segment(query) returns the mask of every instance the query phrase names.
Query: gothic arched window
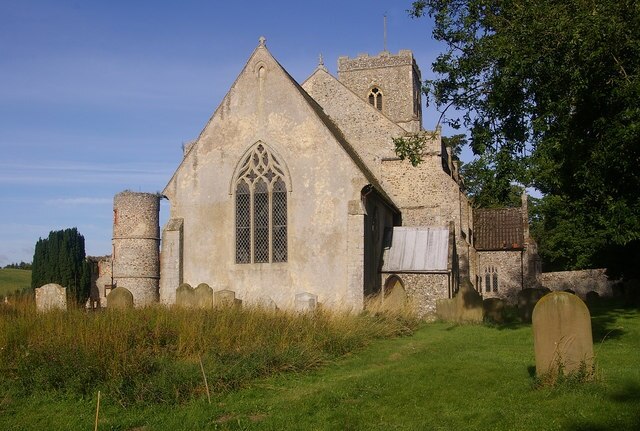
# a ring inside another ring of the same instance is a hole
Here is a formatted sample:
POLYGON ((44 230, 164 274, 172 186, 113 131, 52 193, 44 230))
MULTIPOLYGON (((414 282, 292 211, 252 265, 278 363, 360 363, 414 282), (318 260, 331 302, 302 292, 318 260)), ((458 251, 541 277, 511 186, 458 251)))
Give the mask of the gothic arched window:
POLYGON ((263 143, 258 143, 243 159, 235 179, 236 245, 235 249, 236 263, 254 263, 287 262, 287 189, 285 181, 285 171, 279 162, 263 143))
POLYGON ((382 93, 377 87, 373 87, 370 91, 368 96, 369 102, 370 104, 379 110, 382 111, 382 97, 383 97, 382 93))

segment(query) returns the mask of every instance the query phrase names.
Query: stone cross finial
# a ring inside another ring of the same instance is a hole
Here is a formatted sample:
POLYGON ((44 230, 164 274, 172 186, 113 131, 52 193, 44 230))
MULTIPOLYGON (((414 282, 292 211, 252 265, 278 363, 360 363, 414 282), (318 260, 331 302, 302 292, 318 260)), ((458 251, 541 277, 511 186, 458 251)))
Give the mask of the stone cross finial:
POLYGON ((260 36, 259 41, 259 45, 261 46, 265 46, 266 44, 266 38, 264 36, 260 36))

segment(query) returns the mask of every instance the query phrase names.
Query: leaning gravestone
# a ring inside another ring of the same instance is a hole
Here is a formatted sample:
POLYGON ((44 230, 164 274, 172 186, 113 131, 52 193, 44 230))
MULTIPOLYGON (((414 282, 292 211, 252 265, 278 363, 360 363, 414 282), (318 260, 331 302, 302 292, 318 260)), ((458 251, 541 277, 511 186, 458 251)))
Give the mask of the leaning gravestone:
POLYGON ((134 306, 134 301, 132 293, 127 289, 123 287, 116 287, 108 294, 107 299, 107 308, 110 310, 119 310, 132 309, 134 306))
POLYGON ((518 297, 517 301, 518 312, 522 321, 527 323, 531 322, 533 310, 538 301, 544 296, 550 292, 550 289, 542 287, 544 288, 526 288, 518 292, 518 297))
POLYGON ((593 346, 590 315, 588 309, 582 300, 575 295, 564 292, 552 292, 539 300, 534 309, 532 317, 536 366, 536 375, 541 376, 550 376, 554 381, 559 373, 565 374, 579 372, 584 372, 587 378, 591 375, 593 367, 593 346))
POLYGON ((492 321, 496 323, 504 323, 504 315, 505 303, 503 299, 497 298, 488 298, 483 301, 483 310, 485 318, 492 321))
POLYGON ((191 308, 195 306, 196 300, 196 296, 193 288, 187 283, 182 283, 176 290, 176 304, 178 307, 191 308))
POLYGON ((36 309, 39 311, 62 310, 66 310, 67 308, 66 288, 54 283, 50 283, 35 289, 35 293, 36 309))
POLYGON ((318 304, 317 300, 318 296, 307 292, 303 292, 295 295, 295 307, 296 311, 305 312, 315 310, 318 304))
POLYGON ((194 306, 198 308, 213 308, 213 290, 208 284, 204 283, 200 283, 194 291, 194 306))
POLYGON ((231 290, 227 289, 223 289, 214 293, 214 305, 217 307, 226 307, 235 305, 240 306, 242 302, 241 300, 235 298, 235 292, 231 290))
POLYGON ((482 297, 475 289, 468 278, 463 280, 456 295, 451 299, 442 299, 436 301, 436 315, 440 320, 459 323, 468 322, 473 322, 480 323, 483 319, 483 304, 482 297))

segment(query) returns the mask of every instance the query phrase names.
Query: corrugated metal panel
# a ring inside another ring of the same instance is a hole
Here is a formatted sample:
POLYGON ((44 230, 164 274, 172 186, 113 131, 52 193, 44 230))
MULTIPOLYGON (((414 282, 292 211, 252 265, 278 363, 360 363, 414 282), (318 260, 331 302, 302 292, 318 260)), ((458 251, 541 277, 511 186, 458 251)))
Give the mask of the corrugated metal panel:
POLYGON ((448 270, 449 240, 449 230, 445 228, 411 227, 394 227, 391 247, 384 252, 382 272, 441 272, 448 270))

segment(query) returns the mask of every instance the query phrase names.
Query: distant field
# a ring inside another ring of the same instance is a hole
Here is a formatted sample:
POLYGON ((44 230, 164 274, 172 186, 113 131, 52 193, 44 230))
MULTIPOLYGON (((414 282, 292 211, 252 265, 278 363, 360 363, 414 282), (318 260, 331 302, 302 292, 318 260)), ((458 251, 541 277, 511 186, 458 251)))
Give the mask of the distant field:
POLYGON ((13 293, 17 290, 22 290, 30 287, 31 283, 31 270, 11 269, 0 269, 0 296, 4 296, 13 293))

